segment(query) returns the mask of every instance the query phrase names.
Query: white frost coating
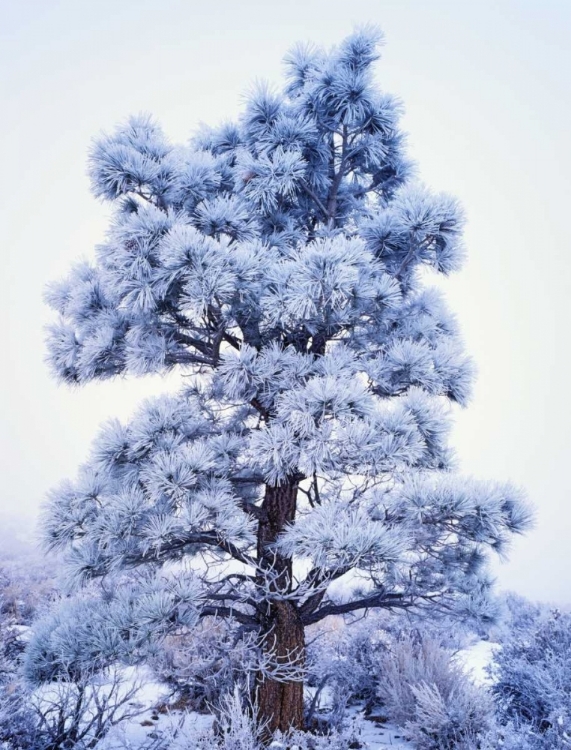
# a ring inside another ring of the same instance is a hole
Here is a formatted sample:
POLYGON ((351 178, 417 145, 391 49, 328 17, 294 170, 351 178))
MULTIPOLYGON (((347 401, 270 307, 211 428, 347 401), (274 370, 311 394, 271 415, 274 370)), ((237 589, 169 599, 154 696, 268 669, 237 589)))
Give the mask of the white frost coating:
POLYGON ((458 606, 470 614, 493 615, 485 597, 491 584, 484 570, 489 549, 502 551, 512 534, 524 530, 529 519, 517 492, 510 486, 466 480, 452 472, 454 462, 448 445, 449 403, 466 404, 473 374, 454 320, 437 291, 424 287, 422 268, 445 274, 458 269, 462 259, 462 213, 454 200, 412 183, 399 124, 400 106, 373 83, 379 34, 364 28, 330 51, 295 48, 287 58, 287 85, 278 94, 263 86, 254 88, 237 123, 204 130, 185 147, 172 145, 150 116, 135 116, 95 142, 89 159, 93 193, 113 203, 113 223, 92 264, 79 264, 45 296, 59 316, 48 336, 49 361, 58 378, 70 383, 179 368, 187 376, 179 394, 147 401, 128 424, 105 424, 76 480, 53 490, 45 511, 44 534, 49 545, 66 553, 71 584, 105 578, 105 595, 65 608, 40 627, 28 670, 43 679, 54 670, 60 643, 69 661, 140 654, 157 637, 207 615, 236 618, 246 631, 258 630, 269 601, 282 597, 295 602, 306 625, 330 613, 373 607, 458 606), (298 485, 296 513, 275 542, 274 553, 313 561, 302 580, 277 575, 270 559, 261 564, 256 537, 267 486, 298 485), (358 571, 362 591, 338 606, 326 589, 348 570, 358 571), (183 586, 171 580, 172 564, 196 570, 183 586))

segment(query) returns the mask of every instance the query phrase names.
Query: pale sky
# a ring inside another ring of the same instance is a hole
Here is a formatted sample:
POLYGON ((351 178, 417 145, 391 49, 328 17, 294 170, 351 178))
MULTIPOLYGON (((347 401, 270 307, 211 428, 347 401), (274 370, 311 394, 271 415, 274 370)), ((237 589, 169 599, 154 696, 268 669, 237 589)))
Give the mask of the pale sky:
POLYGON ((525 488, 537 512, 537 528, 515 544, 509 562, 495 568, 500 586, 543 600, 571 601, 571 512, 569 494, 571 392, 570 315, 571 165, 571 0, 350 0, 215 1, 175 0, 0 0, 0 232, 3 258, 0 303, 3 337, 0 517, 35 518, 46 491, 84 460, 99 423, 110 416, 128 417, 144 395, 172 387, 172 381, 141 379, 89 384, 75 391, 54 383, 44 364, 43 328, 51 316, 41 300, 45 283, 64 274, 74 260, 91 254, 105 232, 109 209, 91 197, 85 171, 90 138, 134 112, 151 111, 174 140, 185 140, 201 121, 212 124, 237 115, 243 91, 258 77, 279 83, 282 56, 297 39, 332 45, 359 23, 375 22, 388 37, 378 75, 382 88, 401 97, 407 110, 403 122, 421 179, 434 189, 450 192, 461 200, 469 217, 466 239, 470 259, 461 273, 441 284, 461 323, 467 347, 480 369, 474 398, 468 409, 458 412, 452 441, 464 472, 478 477, 511 480, 525 488))

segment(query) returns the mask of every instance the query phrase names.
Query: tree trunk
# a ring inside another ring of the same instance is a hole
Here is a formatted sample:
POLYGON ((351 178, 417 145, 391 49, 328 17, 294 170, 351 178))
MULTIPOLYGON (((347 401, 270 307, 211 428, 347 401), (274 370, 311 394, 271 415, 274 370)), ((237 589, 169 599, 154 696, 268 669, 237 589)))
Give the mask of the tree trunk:
MULTIPOLYGON (((267 672, 258 675, 255 698, 257 702, 259 719, 265 726, 265 733, 268 737, 277 730, 285 732, 292 728, 303 729, 303 683, 300 678, 287 680, 287 670, 301 671, 305 663, 305 648, 304 629, 296 604, 287 600, 280 600, 279 596, 268 602, 267 610, 261 619, 262 647, 265 655, 278 669, 286 671, 285 677, 278 675, 279 679, 274 679, 267 672)), ((258 560, 262 569, 268 576, 270 590, 274 593, 292 591, 292 560, 275 553, 271 546, 286 525, 294 520, 296 511, 297 481, 292 480, 277 487, 267 486, 258 531, 258 560)))
MULTIPOLYGON (((271 735, 277 730, 285 732, 292 728, 303 729, 304 725, 303 683, 301 679, 284 681, 271 678, 267 675, 259 675, 256 695, 260 722, 264 725, 264 734, 271 735)), ((305 661, 305 648, 304 629, 295 606, 289 602, 278 602, 272 606, 272 628, 263 637, 263 649, 276 665, 287 665, 287 669, 302 669, 305 661)))

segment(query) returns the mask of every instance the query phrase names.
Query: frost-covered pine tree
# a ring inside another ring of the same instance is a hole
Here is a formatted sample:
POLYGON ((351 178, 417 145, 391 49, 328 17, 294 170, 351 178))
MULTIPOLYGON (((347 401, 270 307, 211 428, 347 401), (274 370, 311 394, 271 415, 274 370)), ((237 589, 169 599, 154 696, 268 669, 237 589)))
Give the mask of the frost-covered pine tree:
POLYGON ((172 145, 149 116, 137 116, 95 142, 89 158, 93 192, 115 206, 111 227, 93 262, 79 265, 47 294, 60 318, 49 334, 49 359, 58 378, 73 385, 117 376, 180 371, 182 391, 146 402, 129 424, 106 423, 77 479, 52 493, 43 527, 50 547, 65 550, 70 578, 78 585, 102 578, 102 596, 68 602, 30 650, 37 671, 49 676, 48 640, 61 656, 71 650, 69 628, 82 628, 83 653, 68 653, 68 662, 103 660, 210 617, 233 618, 259 645, 255 695, 260 716, 275 730, 303 726, 304 628, 329 616, 375 608, 482 607, 489 584, 484 568, 487 550, 501 551, 511 535, 526 528, 528 514, 513 487, 458 477, 447 442, 450 403, 466 404, 473 370, 463 351, 455 322, 437 291, 425 286, 426 269, 449 275, 462 262, 462 214, 454 200, 412 183, 399 124, 400 103, 378 90, 372 78, 381 34, 365 27, 330 51, 300 45, 287 54, 284 91, 261 85, 252 90, 240 120, 202 131, 185 146, 172 145))

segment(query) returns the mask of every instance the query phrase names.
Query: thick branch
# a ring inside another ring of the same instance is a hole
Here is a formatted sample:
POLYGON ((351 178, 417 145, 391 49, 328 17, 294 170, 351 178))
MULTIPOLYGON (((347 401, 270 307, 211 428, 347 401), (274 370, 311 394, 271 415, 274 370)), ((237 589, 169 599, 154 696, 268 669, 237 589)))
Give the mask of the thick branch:
POLYGON ((211 344, 178 331, 177 336, 180 342, 186 345, 194 348, 202 354, 207 357, 213 358, 213 348, 211 344))
POLYGON ((337 208, 337 199, 338 191, 345 173, 345 169, 347 153, 347 147, 348 133, 347 126, 344 125, 342 131, 341 157, 339 167, 330 189, 327 205, 327 216, 329 225, 334 227, 335 221, 335 215, 337 208))
POLYGON ((319 568, 312 568, 298 588, 302 590, 306 587, 315 590, 299 608, 300 615, 302 619, 312 614, 321 604, 326 593, 329 583, 341 577, 351 569, 349 568, 340 568, 335 571, 324 571, 319 568))
POLYGON ((329 604, 304 617, 302 615, 302 621, 305 626, 318 622, 328 616, 335 615, 345 614, 362 609, 377 608, 382 608, 391 609, 395 608, 406 609, 412 606, 410 599, 406 600, 402 594, 387 594, 383 592, 360 599, 354 601, 341 604, 329 604))
POLYGON ((204 545, 216 548, 226 553, 236 560, 246 565, 257 568, 256 560, 232 543, 219 537, 215 532, 199 532, 182 538, 172 539, 161 544, 160 548, 152 549, 148 552, 126 556, 122 561, 124 565, 132 567, 149 562, 160 562, 168 559, 175 553, 183 551, 187 547, 194 545, 204 545))
POLYGON ((270 413, 268 409, 261 403, 257 397, 254 397, 250 402, 253 407, 260 413, 264 420, 268 420, 270 413))

